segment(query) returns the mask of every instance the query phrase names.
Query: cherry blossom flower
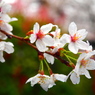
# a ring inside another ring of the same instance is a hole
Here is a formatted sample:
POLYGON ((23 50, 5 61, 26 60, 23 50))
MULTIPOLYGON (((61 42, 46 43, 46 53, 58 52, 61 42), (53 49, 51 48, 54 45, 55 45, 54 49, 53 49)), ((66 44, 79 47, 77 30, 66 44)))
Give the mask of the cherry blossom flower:
MULTIPOLYGON (((48 48, 48 52, 52 52, 50 53, 54 54, 57 52, 58 52, 59 49, 64 47, 65 43, 63 42, 61 42, 60 34, 60 30, 56 25, 56 30, 53 32, 50 33, 55 37, 53 37, 54 39, 54 44, 49 50, 48 48)), ((53 64, 54 62, 54 57, 52 55, 45 53, 44 54, 45 59, 46 57, 47 62, 53 64)))
POLYGON ((0 13, 4 13, 2 14, 8 13, 11 9, 11 5, 6 3, 2 0, 0 0, 0 13))
POLYGON ((49 49, 46 47, 48 46, 53 46, 54 42, 54 39, 49 35, 48 34, 51 29, 52 29, 53 25, 51 23, 49 24, 44 25, 40 28, 38 23, 35 23, 34 27, 33 28, 33 32, 30 36, 30 42, 33 43, 36 41, 36 47, 37 47, 39 51, 44 52, 49 49))
POLYGON ((61 38, 61 42, 69 43, 68 47, 70 51, 76 54, 76 52, 77 54, 79 49, 86 50, 88 49, 88 44, 85 42, 81 40, 85 39, 85 37, 86 37, 88 32, 84 29, 78 30, 77 31, 77 27, 75 23, 73 21, 69 26, 69 34, 71 35, 65 34, 63 34, 61 38))
POLYGON ((13 46, 14 46, 11 42, 7 42, 1 41, 0 44, 0 60, 1 62, 5 62, 5 59, 3 57, 3 51, 7 52, 9 54, 14 52, 13 46))
POLYGON ((31 86, 33 86, 38 83, 38 85, 39 83, 41 87, 46 91, 48 91, 48 88, 50 88, 54 86, 55 84, 56 86, 55 81, 58 80, 64 82, 66 82, 67 78, 67 76, 62 74, 52 74, 51 76, 38 74, 33 77, 29 78, 26 82, 26 83, 31 82, 31 86))
POLYGON ((77 63, 74 70, 72 72, 71 71, 69 75, 71 75, 70 78, 73 83, 74 84, 78 84, 80 81, 80 75, 84 75, 88 78, 92 78, 91 77, 89 73, 88 70, 95 70, 95 62, 92 58, 93 55, 95 55, 95 50, 87 53, 82 53, 79 57, 77 61, 77 63))
MULTIPOLYGON (((0 29, 7 32, 7 33, 12 34, 11 32, 13 29, 11 25, 9 24, 8 23, 12 21, 16 21, 18 19, 14 18, 10 18, 7 14, 0 14, 0 29)), ((0 39, 1 39, 5 40, 7 37, 7 36, 0 32, 1 36, 0 34, 0 39)))
POLYGON ((48 91, 48 88, 50 88, 54 85, 56 84, 54 82, 48 75, 44 75, 38 74, 36 76, 29 78, 26 82, 26 83, 31 82, 31 86, 33 86, 38 83, 39 83, 42 88, 46 91, 48 91))

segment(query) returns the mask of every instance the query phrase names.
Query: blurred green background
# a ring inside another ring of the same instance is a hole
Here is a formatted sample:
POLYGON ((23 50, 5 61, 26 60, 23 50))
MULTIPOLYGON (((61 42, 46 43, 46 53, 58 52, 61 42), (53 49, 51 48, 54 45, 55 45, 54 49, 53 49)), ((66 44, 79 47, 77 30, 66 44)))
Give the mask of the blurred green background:
MULTIPOLYGON (((12 54, 11 55, 9 54, 4 53, 4 57, 6 61, 5 63, 0 63, 0 95, 95 95, 95 71, 90 71, 91 77, 92 77, 91 79, 87 79, 85 76, 81 76, 81 79, 80 84, 75 85, 71 83, 70 79, 67 80, 67 82, 63 83, 59 81, 56 82, 56 86, 53 87, 48 90, 48 92, 44 91, 40 86, 41 85, 37 84, 33 87, 31 87, 30 83, 25 84, 25 83, 27 80, 29 78, 36 75, 38 73, 39 65, 39 61, 38 59, 36 50, 24 43, 14 38, 6 40, 9 41, 11 41, 14 45, 15 52, 12 54)), ((63 33, 67 31, 68 30, 63 29, 60 24, 60 21, 65 20, 65 14, 64 16, 61 12, 59 15, 59 18, 57 18, 59 22, 54 22, 56 21, 55 18, 50 18, 47 14, 45 8, 47 8, 47 6, 50 6, 45 2, 41 2, 45 0, 39 0, 41 9, 39 12, 39 14, 32 16, 32 14, 31 14, 27 17, 26 15, 26 17, 22 14, 21 10, 17 10, 17 12, 15 11, 11 14, 10 15, 18 18, 18 21, 9 23, 13 26, 13 34, 16 35, 23 37, 25 37, 26 33, 33 28, 34 23, 37 22, 41 25, 45 24, 50 22, 59 25, 62 29, 62 31, 63 33)), ((66 75, 73 69, 69 67, 68 67, 57 60, 54 61, 56 62, 52 65, 50 65, 54 73, 66 74, 66 75)), ((17 5, 19 2, 19 0, 16 1, 18 1, 17 5)), ((14 5, 16 6, 15 3, 14 5)))

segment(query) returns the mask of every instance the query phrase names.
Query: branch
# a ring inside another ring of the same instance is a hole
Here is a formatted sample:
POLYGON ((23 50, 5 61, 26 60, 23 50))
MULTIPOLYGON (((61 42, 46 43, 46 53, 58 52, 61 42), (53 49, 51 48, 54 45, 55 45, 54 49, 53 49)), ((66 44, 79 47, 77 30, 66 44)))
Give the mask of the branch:
POLYGON ((32 47, 38 51, 38 49, 36 48, 37 47, 27 41, 30 39, 26 39, 22 37, 21 37, 11 34, 8 33, 2 30, 0 30, 0 32, 1 32, 7 36, 7 37, 11 39, 12 37, 24 42, 32 47))
MULTIPOLYGON (((8 33, 2 30, 0 30, 0 32, 1 32, 7 36, 7 37, 11 39, 12 37, 24 42, 32 47, 39 52, 39 51, 36 47, 36 46, 29 42, 29 39, 24 39, 26 38, 21 37, 11 34, 8 33)), ((46 51, 45 53, 49 54, 53 56, 59 60, 66 65, 70 67, 73 67, 74 69, 74 65, 70 65, 69 62, 61 58, 59 54, 58 53, 58 52, 54 54, 46 51)), ((42 53, 43 53, 43 52, 42 51, 42 53)))

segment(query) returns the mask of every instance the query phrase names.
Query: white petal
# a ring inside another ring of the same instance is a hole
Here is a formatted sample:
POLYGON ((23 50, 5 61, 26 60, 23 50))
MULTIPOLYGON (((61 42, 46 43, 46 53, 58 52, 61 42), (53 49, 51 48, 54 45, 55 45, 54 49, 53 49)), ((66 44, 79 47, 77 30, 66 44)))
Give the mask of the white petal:
POLYGON ((1 30, 3 30, 7 32, 8 31, 12 31, 13 29, 11 25, 7 23, 5 23, 0 26, 1 30))
POLYGON ((45 34, 46 34, 51 30, 53 25, 51 23, 49 24, 44 25, 41 27, 41 31, 45 34))
POLYGON ((39 27, 40 27, 38 23, 37 22, 34 24, 33 31, 34 33, 38 33, 39 31, 39 27))
POLYGON ((1 62, 5 62, 5 59, 3 57, 3 51, 0 51, 0 60, 1 62))
POLYGON ((95 61, 93 59, 89 59, 87 66, 86 64, 86 69, 91 70, 95 70, 95 61))
POLYGON ((55 85, 56 85, 54 82, 54 81, 50 84, 49 84, 48 88, 50 88, 54 86, 55 85))
POLYGON ((76 43, 71 42, 68 46, 69 50, 75 54, 79 53, 78 52, 78 46, 77 48, 76 43))
POLYGON ((1 14, 1 16, 0 20, 4 20, 3 21, 8 23, 8 21, 9 23, 11 19, 9 15, 5 14, 1 14))
POLYGON ((12 19, 9 15, 5 14, 1 14, 1 18, 0 19, 7 23, 13 21, 17 21, 18 19, 14 17, 12 19))
POLYGON ((48 84, 41 84, 40 86, 46 91, 48 91, 48 84))
POLYGON ((6 42, 2 41, 0 43, 0 50, 3 51, 5 47, 5 43, 6 42))
POLYGON ((9 12, 11 9, 11 5, 9 4, 4 4, 2 7, 2 12, 5 13, 9 12))
POLYGON ((88 33, 85 29, 80 29, 82 30, 78 30, 76 34, 78 34, 75 36, 78 36, 80 40, 81 40, 85 39, 88 33))
POLYGON ((41 52, 44 52, 48 50, 48 49, 45 44, 44 44, 42 40, 38 39, 36 42, 37 49, 41 52))
POLYGON ((78 76, 77 75, 75 72, 73 72, 70 77, 71 80, 73 84, 79 84, 80 80, 80 77, 78 76))
POLYGON ((37 37, 36 36, 35 34, 31 34, 29 40, 30 38, 30 42, 33 43, 35 42, 37 37))
POLYGON ((51 36, 47 35, 42 39, 46 46, 53 46, 54 44, 54 40, 51 36))
POLYGON ((64 47, 62 46, 58 47, 56 46, 52 51, 53 55, 54 54, 59 50, 57 49, 64 47))
POLYGON ((88 50, 89 45, 85 42, 80 40, 81 41, 77 41, 76 44, 78 48, 84 50, 88 50))
POLYGON ((67 78, 67 76, 62 74, 54 74, 55 79, 63 82, 66 82, 67 78))
POLYGON ((47 62, 53 64, 54 62, 54 57, 48 54, 44 53, 44 57, 46 58, 47 62))
POLYGON ((8 53, 9 54, 14 52, 13 44, 11 42, 7 42, 5 43, 5 47, 4 51, 8 53))
POLYGON ((77 58, 77 62, 79 62, 86 57, 87 54, 86 53, 82 53, 81 55, 80 53, 78 60, 77 58))
POLYGON ((86 54, 85 59, 87 59, 94 55, 95 55, 95 50, 92 51, 86 54))
POLYGON ((78 74, 79 74, 80 64, 80 62, 77 62, 74 70, 73 71, 77 73, 78 74))
POLYGON ((7 36, 4 34, 0 32, 0 39, 5 40, 7 39, 7 36))
POLYGON ((69 26, 69 33, 72 37, 77 31, 77 27, 75 23, 73 22, 71 22, 69 26))
POLYGON ((39 82, 40 80, 41 79, 37 77, 41 75, 37 74, 36 76, 29 78, 26 82, 26 83, 31 82, 31 86, 33 86, 39 82))
POLYGON ((91 77, 89 73, 85 68, 84 71, 84 75, 88 78, 90 79, 91 77))
POLYGON ((63 45, 63 47, 66 43, 70 43, 71 40, 70 35, 66 34, 63 34, 60 39, 60 41, 63 45))
POLYGON ((14 17, 12 18, 11 18, 10 22, 13 21, 17 21, 18 19, 14 17))

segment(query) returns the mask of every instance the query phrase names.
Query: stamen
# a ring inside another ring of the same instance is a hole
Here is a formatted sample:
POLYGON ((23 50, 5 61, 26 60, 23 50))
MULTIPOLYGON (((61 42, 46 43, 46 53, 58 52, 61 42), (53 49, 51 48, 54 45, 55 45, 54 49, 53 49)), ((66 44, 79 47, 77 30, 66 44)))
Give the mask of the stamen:
POLYGON ((37 39, 42 39, 45 35, 44 33, 43 35, 43 31, 42 33, 39 29, 39 32, 35 35, 37 35, 37 39))
POLYGON ((81 36, 76 36, 76 34, 73 35, 75 36, 71 36, 71 40, 72 42, 76 42, 81 36))
POLYGON ((82 59, 81 62, 81 66, 86 66, 87 62, 89 61, 87 60, 82 59))

